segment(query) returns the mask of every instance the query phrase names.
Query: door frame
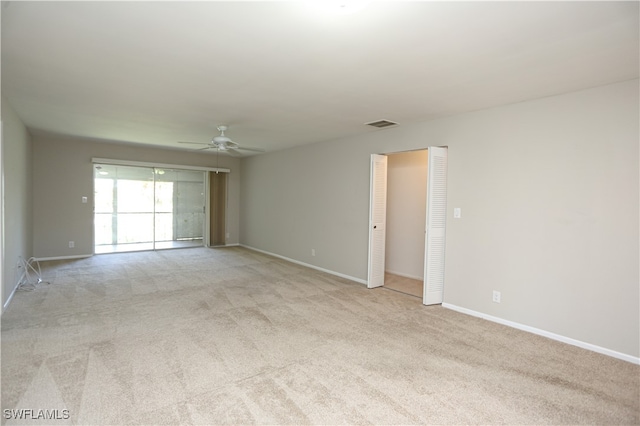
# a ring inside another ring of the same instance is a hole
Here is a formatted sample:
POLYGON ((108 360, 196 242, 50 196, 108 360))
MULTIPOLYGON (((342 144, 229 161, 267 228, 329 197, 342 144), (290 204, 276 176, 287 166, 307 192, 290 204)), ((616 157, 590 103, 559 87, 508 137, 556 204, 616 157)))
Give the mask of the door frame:
MULTIPOLYGON (((429 209, 429 201, 430 195, 429 190, 431 173, 431 154, 434 150, 431 148, 444 148, 447 152, 445 155, 445 181, 448 162, 448 146, 429 146, 425 148, 418 148, 413 150, 389 152, 381 154, 371 154, 370 186, 369 221, 368 219, 369 229, 368 266, 368 271, 367 288, 373 288, 378 287, 372 281, 373 269, 372 258, 373 245, 372 237, 373 227, 372 218, 374 202, 373 198, 374 196, 373 180, 374 172, 374 156, 381 155, 385 156, 398 153, 426 149, 429 153, 429 158, 428 162, 429 166, 427 181, 427 204, 425 226, 425 261, 423 281, 423 304, 436 304, 432 301, 427 301, 427 289, 429 252, 428 248, 429 240, 428 230, 430 215, 433 215, 433 209, 429 209)), ((445 217, 446 219, 446 200, 448 193, 448 187, 445 186, 445 217)), ((442 295, 444 292, 444 276, 442 276, 442 295)), ((446 221, 445 219, 444 229, 444 234, 446 237, 446 221)), ((444 271, 444 255, 442 261, 442 267, 444 271)), ((386 207, 387 198, 385 193, 385 205, 386 207)), ((442 299, 440 301, 436 303, 442 303, 442 299)), ((384 262, 382 267, 384 271, 384 262)))

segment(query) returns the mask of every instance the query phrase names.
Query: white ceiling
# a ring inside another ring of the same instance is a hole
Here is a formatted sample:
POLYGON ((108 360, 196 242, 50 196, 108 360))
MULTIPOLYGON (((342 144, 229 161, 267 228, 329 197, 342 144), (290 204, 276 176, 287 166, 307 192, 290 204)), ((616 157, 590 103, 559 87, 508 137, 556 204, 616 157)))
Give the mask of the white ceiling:
POLYGON ((639 2, 370 2, 360 13, 340 14, 304 2, 51 2, 2 2, 2 93, 33 134, 48 133, 193 149, 176 141, 209 142, 219 124, 229 124, 227 135, 240 144, 274 150, 378 130, 362 124, 384 118, 405 125, 457 113, 522 101, 639 77, 639 2))

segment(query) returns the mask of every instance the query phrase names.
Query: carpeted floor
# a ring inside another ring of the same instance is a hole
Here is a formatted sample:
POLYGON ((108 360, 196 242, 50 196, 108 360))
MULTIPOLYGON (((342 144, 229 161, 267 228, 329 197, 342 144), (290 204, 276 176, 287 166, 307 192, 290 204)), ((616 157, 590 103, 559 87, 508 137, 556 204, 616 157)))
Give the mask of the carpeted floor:
POLYGON ((5 415, 10 409, 68 410, 69 419, 31 422, 37 424, 503 424, 640 424, 639 366, 435 306, 425 308, 418 298, 385 289, 366 290, 365 286, 241 248, 196 249, 104 255, 87 259, 44 263, 44 276, 52 281, 33 292, 19 292, 2 318, 1 364, 3 424, 21 423, 5 415))

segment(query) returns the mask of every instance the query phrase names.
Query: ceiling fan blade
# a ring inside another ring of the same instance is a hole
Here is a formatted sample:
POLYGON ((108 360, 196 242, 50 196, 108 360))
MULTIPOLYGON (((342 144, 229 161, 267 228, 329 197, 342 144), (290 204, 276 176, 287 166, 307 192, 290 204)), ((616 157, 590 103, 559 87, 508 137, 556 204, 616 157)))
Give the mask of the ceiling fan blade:
POLYGON ((209 145, 209 143, 190 142, 186 141, 178 141, 178 143, 184 144, 188 144, 205 145, 209 145))
POLYGON ((263 149, 251 147, 249 147, 237 146, 235 149, 243 150, 247 151, 262 152, 267 152, 263 149))
POLYGON ((238 152, 235 148, 228 147, 222 152, 225 152, 234 157, 238 157, 242 156, 242 153, 238 152))

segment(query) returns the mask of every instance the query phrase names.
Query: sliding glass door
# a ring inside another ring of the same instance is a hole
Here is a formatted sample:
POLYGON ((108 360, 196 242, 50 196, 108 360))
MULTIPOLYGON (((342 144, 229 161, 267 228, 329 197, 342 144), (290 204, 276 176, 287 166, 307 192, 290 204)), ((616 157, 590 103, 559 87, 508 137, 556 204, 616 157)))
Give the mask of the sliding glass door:
POLYGON ((203 246, 205 206, 204 185, 205 172, 196 171, 100 164, 96 164, 94 176, 95 194, 95 253, 102 253, 198 246, 203 246))
POLYGON ((170 248, 203 245, 205 207, 204 184, 205 172, 199 171, 160 169, 156 169, 155 182, 155 236, 156 248, 170 248))

